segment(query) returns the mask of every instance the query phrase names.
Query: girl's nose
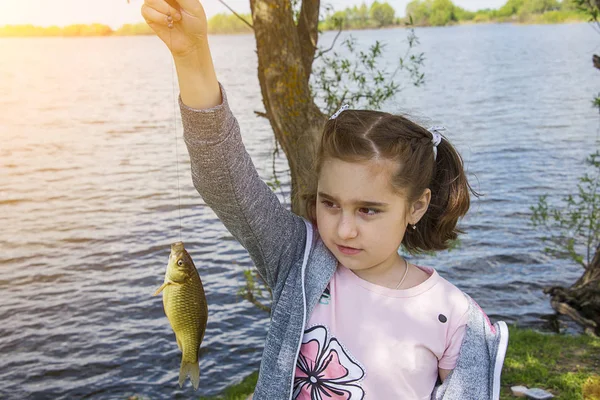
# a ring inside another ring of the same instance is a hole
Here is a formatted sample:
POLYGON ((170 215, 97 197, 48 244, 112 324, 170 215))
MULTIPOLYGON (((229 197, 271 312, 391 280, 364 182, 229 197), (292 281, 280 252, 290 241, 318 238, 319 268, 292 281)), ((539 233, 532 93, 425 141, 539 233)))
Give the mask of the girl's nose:
POLYGON ((357 229, 355 220, 352 215, 342 215, 341 219, 338 225, 338 236, 342 239, 348 239, 353 238, 357 236, 357 229))

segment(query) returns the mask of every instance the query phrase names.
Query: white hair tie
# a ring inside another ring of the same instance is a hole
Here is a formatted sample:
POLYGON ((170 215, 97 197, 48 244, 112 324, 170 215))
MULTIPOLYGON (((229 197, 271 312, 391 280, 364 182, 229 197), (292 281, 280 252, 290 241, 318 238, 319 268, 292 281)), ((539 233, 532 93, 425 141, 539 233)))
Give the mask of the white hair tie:
POLYGON ((344 104, 339 110, 330 117, 330 120, 337 118, 342 111, 349 109, 350 105, 348 104, 344 104))
POLYGON ((442 126, 433 126, 428 129, 428 131, 432 134, 433 138, 432 141, 433 145, 434 159, 435 161, 437 158, 437 147, 441 141, 442 140, 442 136, 439 132, 447 131, 446 130, 446 128, 442 126))

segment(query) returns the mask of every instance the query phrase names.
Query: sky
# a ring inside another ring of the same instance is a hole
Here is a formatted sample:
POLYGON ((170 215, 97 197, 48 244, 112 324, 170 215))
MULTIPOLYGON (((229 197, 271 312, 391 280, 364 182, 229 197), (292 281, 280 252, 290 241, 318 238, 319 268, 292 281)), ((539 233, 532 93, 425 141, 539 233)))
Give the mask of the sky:
MULTIPOLYGON (((79 23, 86 24, 97 22, 108 25, 115 29, 126 23, 132 23, 143 22, 140 11, 143 0, 131 0, 129 5, 126 0, 0 0, 0 25, 32 24, 39 26, 48 26, 55 25, 62 26, 79 23)), ((484 8, 498 8, 508 0, 453 0, 454 4, 473 11, 484 8)), ((208 18, 218 13, 231 13, 219 0, 201 0, 208 18)), ((372 4, 373 0, 321 0, 321 7, 328 3, 338 10, 360 4, 364 2, 368 5, 372 4)), ((250 0, 222 0, 238 13, 250 13, 250 0)), ((396 16, 404 16, 405 7, 410 0, 386 0, 396 11, 396 16)))

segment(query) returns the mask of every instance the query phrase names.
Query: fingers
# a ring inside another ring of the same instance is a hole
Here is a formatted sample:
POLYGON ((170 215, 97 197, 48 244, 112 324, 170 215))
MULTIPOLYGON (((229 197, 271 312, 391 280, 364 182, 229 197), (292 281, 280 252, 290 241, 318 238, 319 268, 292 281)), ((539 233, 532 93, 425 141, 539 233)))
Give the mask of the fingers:
POLYGON ((174 6, 178 5, 181 10, 193 16, 197 17, 201 17, 204 13, 203 8, 199 0, 164 0, 176 8, 178 8, 174 6))
POLYGON ((141 9, 141 14, 148 24, 157 24, 172 27, 173 22, 181 21, 181 14, 175 9, 162 0, 145 0, 145 1, 141 9))
POLYGON ((144 4, 164 14, 169 15, 167 14, 175 15, 175 13, 179 12, 179 8, 176 2, 172 0, 144 0, 144 4))
POLYGON ((197 0, 165 0, 168 2, 174 6, 174 5, 179 4, 180 7, 191 13, 192 12, 198 9, 201 5, 199 1, 197 0))
POLYGON ((180 10, 181 7, 178 4, 176 0, 164 0, 168 5, 177 10, 180 10))

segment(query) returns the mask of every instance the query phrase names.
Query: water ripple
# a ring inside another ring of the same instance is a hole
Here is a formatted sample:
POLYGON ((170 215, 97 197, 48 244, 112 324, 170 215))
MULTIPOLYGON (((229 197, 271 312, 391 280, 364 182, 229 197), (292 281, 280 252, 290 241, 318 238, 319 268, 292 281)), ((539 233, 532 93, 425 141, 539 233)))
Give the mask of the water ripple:
MULTIPOLYGON (((151 37, 64 39, 7 39, 0 41, 1 54, 12 54, 11 60, 0 66, 0 90, 13 96, 1 102, 8 129, 1 129, 0 165, 4 173, 0 185, 0 296, 4 302, 0 310, 0 399, 123 399, 138 393, 154 398, 189 398, 189 383, 181 390, 177 383, 180 354, 163 311, 161 298, 151 296, 163 280, 171 242, 184 240, 202 276, 209 305, 209 321, 200 356, 201 388, 195 395, 214 395, 259 367, 269 316, 235 295, 244 280, 242 272, 252 267, 252 260, 194 189, 179 116, 173 117, 172 62, 163 45, 151 37), (19 95, 25 90, 36 90, 36 97, 19 95)), ((448 127, 448 137, 463 155, 471 185, 486 196, 474 200, 461 226, 466 230, 459 250, 415 258, 410 261, 435 267, 442 275, 473 296, 493 320, 500 320, 545 330, 551 309, 542 288, 553 284, 568 285, 581 275, 580 266, 545 255, 540 239, 543 233, 529 226, 530 208, 544 192, 556 199, 574 190, 589 149, 596 146, 598 119, 588 103, 600 88, 588 61, 593 40, 585 24, 539 26, 489 25, 418 29, 421 49, 428 56, 424 68, 427 84, 419 88, 408 86, 382 108, 448 127)), ((273 139, 268 121, 256 118, 254 111, 262 105, 256 71, 255 40, 251 34, 232 37, 215 35, 211 39, 214 60, 242 130, 244 143, 263 179, 271 179, 273 139)), ((404 30, 366 30, 352 33, 363 47, 392 33, 404 37, 404 30)), ((283 156, 275 160, 283 187, 277 194, 281 201, 289 202, 288 166, 283 156)), ((394 66, 407 45, 400 39, 390 44, 381 65, 394 66)), ((320 40, 329 44, 336 33, 326 32, 320 40)))

